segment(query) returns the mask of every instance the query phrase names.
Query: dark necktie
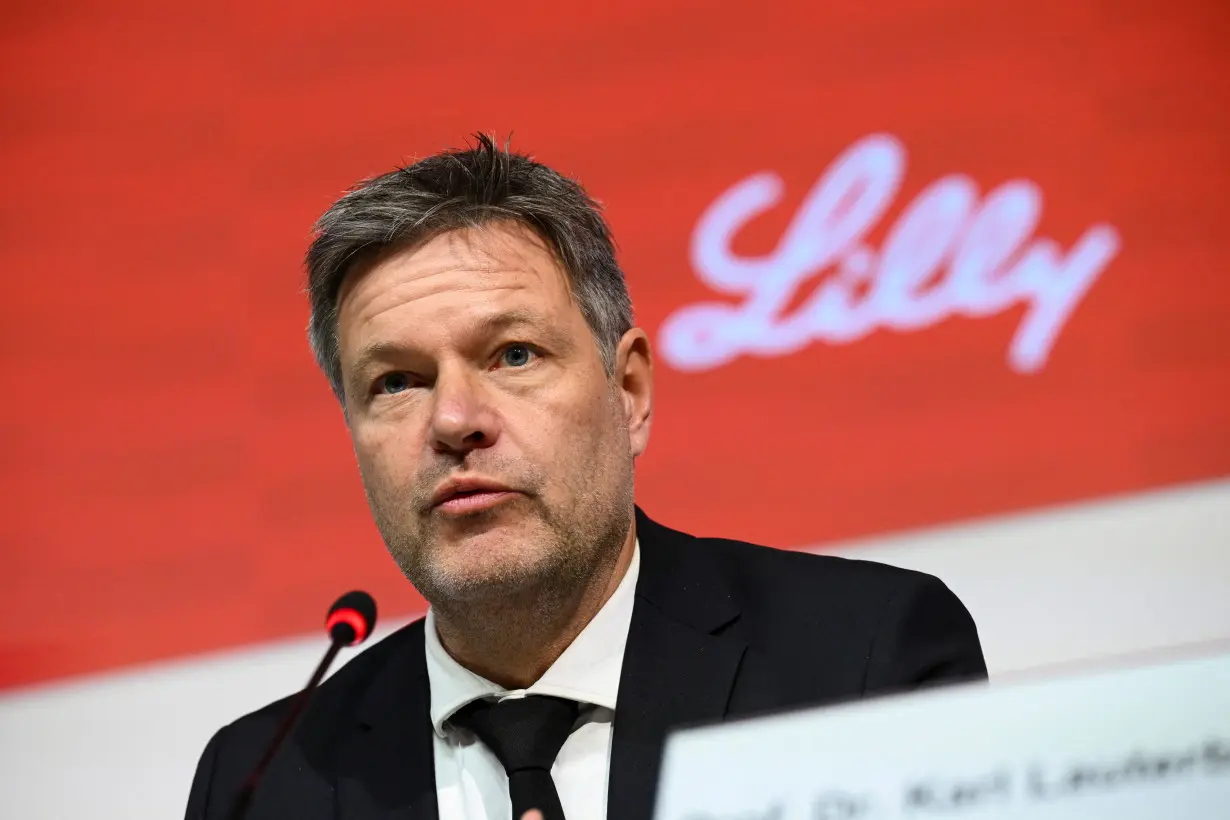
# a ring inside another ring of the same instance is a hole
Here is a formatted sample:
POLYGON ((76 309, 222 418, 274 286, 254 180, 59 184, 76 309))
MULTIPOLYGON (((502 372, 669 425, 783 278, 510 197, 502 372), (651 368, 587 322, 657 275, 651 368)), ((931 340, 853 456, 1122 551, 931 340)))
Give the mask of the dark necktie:
POLYGON ((564 820, 564 814, 551 772, 551 768, 562 746, 574 728, 580 708, 578 702, 554 697, 534 695, 497 702, 476 701, 459 710, 451 720, 456 725, 469 729, 491 750, 507 771, 512 809, 512 820, 520 820, 523 813, 531 809, 540 809, 545 820, 564 820))

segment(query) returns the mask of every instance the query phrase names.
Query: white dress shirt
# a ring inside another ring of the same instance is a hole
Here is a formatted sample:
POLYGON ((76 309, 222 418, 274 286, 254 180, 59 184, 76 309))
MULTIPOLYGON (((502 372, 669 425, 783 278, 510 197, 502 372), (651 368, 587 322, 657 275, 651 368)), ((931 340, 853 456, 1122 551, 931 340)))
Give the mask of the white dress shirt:
POLYGON ((426 665, 429 679, 435 774, 440 820, 512 820, 507 774, 495 756, 472 733, 446 723, 453 714, 472 701, 493 696, 500 700, 531 695, 552 695, 583 703, 576 728, 565 742, 551 771, 567 820, 606 820, 607 788, 612 737, 612 726, 623 659, 632 613, 636 583, 639 573, 639 542, 627 570, 612 596, 539 680, 526 689, 508 691, 461 666, 442 648, 430 609, 425 619, 426 665))

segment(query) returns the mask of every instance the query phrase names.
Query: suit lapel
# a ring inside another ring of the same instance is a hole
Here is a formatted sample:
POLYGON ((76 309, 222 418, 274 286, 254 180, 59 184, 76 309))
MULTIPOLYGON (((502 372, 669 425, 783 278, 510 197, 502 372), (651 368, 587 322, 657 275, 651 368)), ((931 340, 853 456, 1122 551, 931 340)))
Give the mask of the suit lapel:
POLYGON ((434 763, 433 734, 430 718, 430 694, 424 654, 423 620, 406 628, 411 632, 404 648, 391 658, 388 666, 364 697, 359 710, 360 726, 346 741, 347 747, 339 758, 343 761, 338 781, 338 812, 341 820, 438 820, 434 763))
POLYGON ((730 627, 739 615, 719 574, 692 538, 654 524, 637 509, 637 533, 641 546, 641 569, 621 675, 614 726, 607 804, 608 820, 647 820, 651 817, 664 739, 669 728, 718 720, 724 717, 746 643, 730 627))

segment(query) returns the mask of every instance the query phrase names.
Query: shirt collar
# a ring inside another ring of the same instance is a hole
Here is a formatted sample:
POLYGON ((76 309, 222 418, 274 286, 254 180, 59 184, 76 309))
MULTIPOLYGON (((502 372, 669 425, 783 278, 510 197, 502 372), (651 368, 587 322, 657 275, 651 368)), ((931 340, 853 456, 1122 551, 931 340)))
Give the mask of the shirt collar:
POLYGON ((552 695, 615 710, 623 657, 633 609, 640 562, 638 540, 626 572, 612 595, 573 641, 539 679, 525 690, 507 690, 460 665, 443 647, 438 638, 433 611, 428 610, 425 625, 425 651, 430 693, 430 714, 434 731, 443 738, 445 723, 454 713, 469 703, 487 697, 521 697, 527 695, 552 695))

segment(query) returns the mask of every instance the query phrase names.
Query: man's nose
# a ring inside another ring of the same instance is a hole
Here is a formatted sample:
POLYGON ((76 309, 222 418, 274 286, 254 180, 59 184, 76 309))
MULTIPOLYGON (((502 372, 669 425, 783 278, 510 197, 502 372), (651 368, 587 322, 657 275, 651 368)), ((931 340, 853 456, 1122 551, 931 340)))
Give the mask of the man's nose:
POLYGON ((440 373, 434 385, 430 435, 432 448, 443 453, 463 454, 473 450, 492 446, 498 437, 499 431, 498 416, 491 404, 490 397, 481 382, 481 376, 475 373, 453 371, 440 373))

